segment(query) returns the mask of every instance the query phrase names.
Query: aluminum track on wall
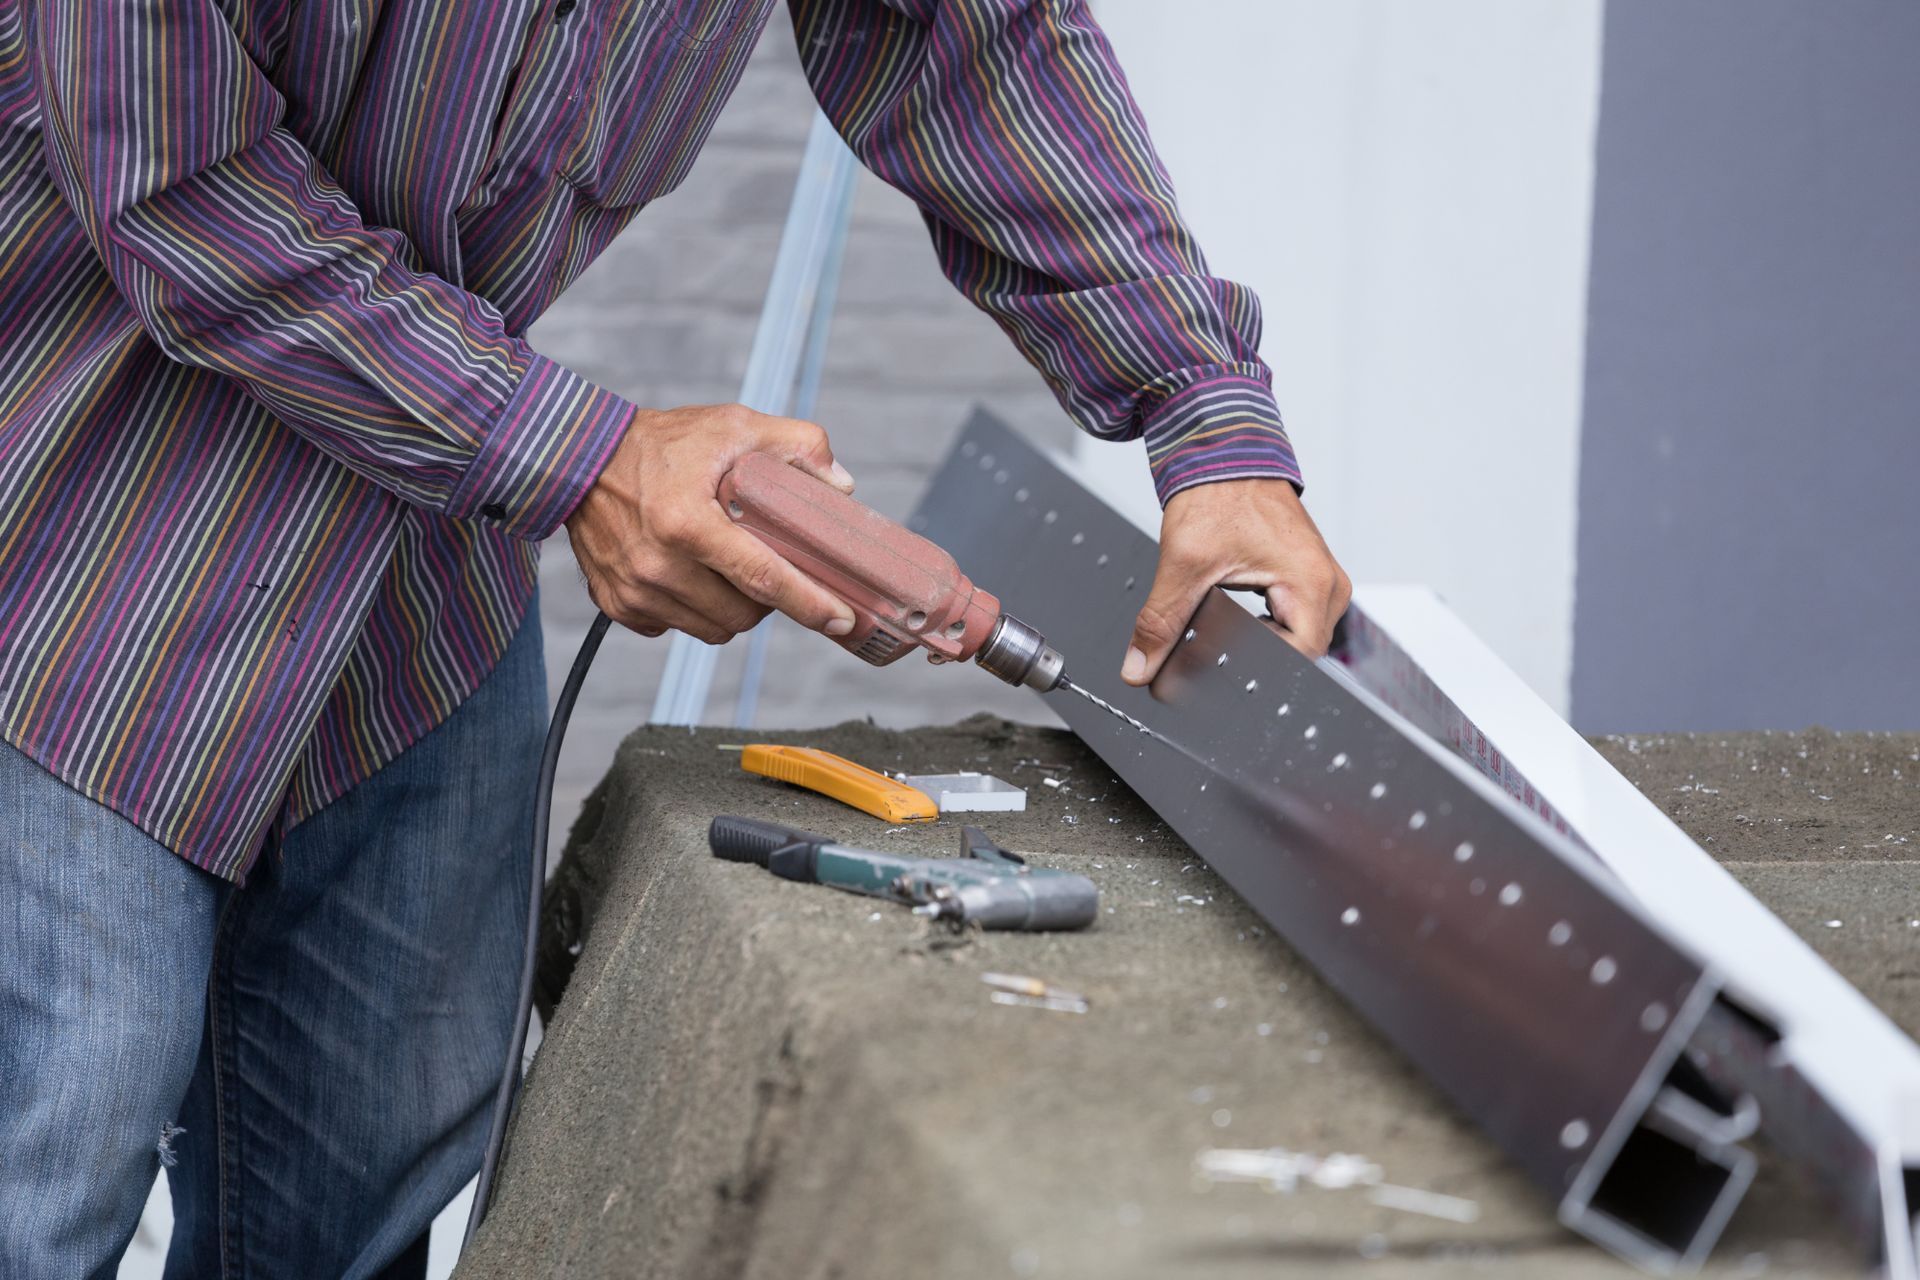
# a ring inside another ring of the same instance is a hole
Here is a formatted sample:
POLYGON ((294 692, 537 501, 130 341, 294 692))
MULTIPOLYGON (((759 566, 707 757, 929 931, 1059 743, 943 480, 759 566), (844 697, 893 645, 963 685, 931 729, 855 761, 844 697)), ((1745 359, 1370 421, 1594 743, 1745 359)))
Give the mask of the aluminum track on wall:
POLYGON ((1778 1032, 1725 995, 1723 975, 1667 935, 1583 845, 1525 807, 1362 687, 1304 658, 1219 590, 1205 601, 1150 692, 1124 686, 1114 673, 1157 564, 1157 545, 1001 422, 976 411, 910 521, 1068 657, 1068 675, 1186 749, 1174 750, 1067 692, 1049 695, 1049 705, 1222 877, 1554 1200, 1566 1225, 1649 1271, 1692 1268, 1704 1258, 1751 1180, 1758 1106, 1743 1084, 1778 1032))

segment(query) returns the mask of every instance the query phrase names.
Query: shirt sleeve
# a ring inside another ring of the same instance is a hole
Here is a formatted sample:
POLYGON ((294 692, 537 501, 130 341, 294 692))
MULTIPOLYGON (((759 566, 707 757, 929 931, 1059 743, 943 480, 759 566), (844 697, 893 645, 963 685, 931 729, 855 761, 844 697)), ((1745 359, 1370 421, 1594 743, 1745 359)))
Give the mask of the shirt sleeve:
POLYGON ((214 0, 40 0, 33 54, 49 170, 141 324, 170 358, 233 378, 274 415, 330 456, 410 502, 459 518, 480 516, 530 540, 548 535, 582 499, 632 418, 633 406, 531 350, 486 301, 410 264, 412 245, 392 229, 366 225, 351 201, 300 142, 280 126, 286 106, 214 0))
POLYGON ((1113 441, 1143 437, 1161 502, 1195 484, 1240 477, 1301 477, 1257 349, 1261 324, 1258 299, 1247 287, 1214 277, 1175 207, 1174 195, 1108 43, 1081 0, 788 0, 802 60, 823 110, 865 165, 920 205, 945 273, 962 293, 997 320, 1082 428, 1113 441))

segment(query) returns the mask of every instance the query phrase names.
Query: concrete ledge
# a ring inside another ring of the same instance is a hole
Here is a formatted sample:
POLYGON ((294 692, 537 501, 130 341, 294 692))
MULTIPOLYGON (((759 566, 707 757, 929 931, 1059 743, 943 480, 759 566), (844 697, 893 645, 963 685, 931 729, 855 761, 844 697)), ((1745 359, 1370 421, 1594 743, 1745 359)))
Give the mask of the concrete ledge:
MULTIPOLYGON (((645 729, 630 736, 576 828, 554 890, 544 974, 551 989, 577 949, 571 980, 529 1080, 493 1211, 459 1275, 636 1277, 1313 1276, 1364 1265, 1368 1275, 1614 1276, 1626 1271, 1555 1225, 1550 1205, 1365 1026, 1071 735, 979 717, 948 728, 892 732, 861 724, 770 738, 814 744, 889 770, 985 769, 1029 787, 1027 813, 981 815, 1000 842, 1094 878, 1104 893, 1100 922, 1084 935, 951 937, 893 907, 711 859, 703 835, 716 812, 772 817, 856 843, 947 854, 958 842, 954 821, 899 831, 821 798, 743 774, 717 746, 740 732, 645 729), (1361 1153, 1382 1165, 1389 1181, 1476 1200, 1481 1218, 1468 1226, 1389 1211, 1352 1192, 1196 1186, 1193 1157, 1213 1145, 1361 1153), (1085 1016, 990 1004, 983 971, 1029 973, 1088 996, 1085 1016), (1068 785, 1045 789, 1039 761, 1068 785)), ((1887 857, 1808 863, 1775 840, 1743 879, 1909 1030, 1920 1024, 1915 844, 1881 841, 1887 857)), ((1721 1246, 1718 1275, 1856 1275, 1816 1200, 1763 1160, 1763 1174, 1721 1246)), ((1714 774, 1715 799, 1737 806, 1748 741, 1667 739, 1616 761, 1658 800, 1673 776, 1714 774)), ((1888 760, 1820 805, 1912 812, 1913 770, 1890 771, 1920 740, 1874 739, 1888 760)), ((1771 817, 1764 795, 1709 845, 1723 855, 1740 852, 1740 832, 1771 817)))

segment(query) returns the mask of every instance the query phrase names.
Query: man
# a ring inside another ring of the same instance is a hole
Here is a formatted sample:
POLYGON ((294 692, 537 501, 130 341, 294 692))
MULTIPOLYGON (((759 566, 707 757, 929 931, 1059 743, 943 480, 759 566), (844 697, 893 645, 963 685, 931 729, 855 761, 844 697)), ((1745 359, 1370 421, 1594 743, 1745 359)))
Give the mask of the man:
MULTIPOLYGON (((0 0, 0 728, 0 1276, 110 1275, 164 1161, 177 1211, 168 1275, 419 1275, 428 1221, 472 1171, 512 1004, 524 850, 544 709, 534 592, 536 544, 565 522, 595 603, 634 630, 724 641, 775 608, 830 636, 851 625, 845 608, 724 518, 713 492, 732 459, 762 449, 850 490, 820 428, 731 406, 643 410, 535 354, 521 335, 632 215, 683 178, 770 14, 762 0, 0 0)), ((1297 473, 1260 360, 1254 296, 1205 272, 1106 43, 1078 0, 788 0, 802 58, 821 105, 866 164, 921 205, 947 275, 1021 347, 1081 426, 1113 440, 1144 436, 1165 512, 1160 571, 1124 657, 1123 678, 1148 682, 1208 586, 1260 587, 1293 643, 1318 652, 1347 600, 1346 582, 1296 498, 1297 473)))

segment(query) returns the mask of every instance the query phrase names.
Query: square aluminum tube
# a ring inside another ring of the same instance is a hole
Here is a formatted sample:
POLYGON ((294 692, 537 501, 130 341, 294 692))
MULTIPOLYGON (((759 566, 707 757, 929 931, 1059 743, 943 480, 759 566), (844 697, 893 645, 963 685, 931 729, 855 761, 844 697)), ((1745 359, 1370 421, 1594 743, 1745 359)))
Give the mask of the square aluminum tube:
POLYGON ((1557 1202, 1565 1224, 1649 1271, 1689 1268, 1703 1260, 1752 1178, 1753 1159, 1740 1143, 1753 1131, 1758 1109, 1730 1063, 1767 1052, 1778 1032, 1750 1009, 1723 998, 1724 974, 1666 934, 1588 849, 1526 809, 1355 681, 1337 678, 1301 656, 1219 591, 1205 602, 1150 693, 1117 682, 1118 651, 1153 578, 1157 545, 1000 422, 976 412, 911 521, 1068 657, 1068 675, 1185 747, 1176 752, 1065 691, 1048 696, 1050 706, 1278 931, 1557 1202))

